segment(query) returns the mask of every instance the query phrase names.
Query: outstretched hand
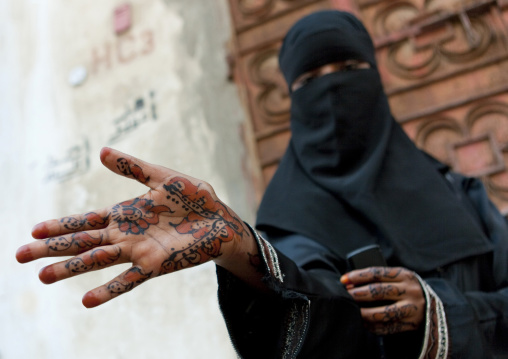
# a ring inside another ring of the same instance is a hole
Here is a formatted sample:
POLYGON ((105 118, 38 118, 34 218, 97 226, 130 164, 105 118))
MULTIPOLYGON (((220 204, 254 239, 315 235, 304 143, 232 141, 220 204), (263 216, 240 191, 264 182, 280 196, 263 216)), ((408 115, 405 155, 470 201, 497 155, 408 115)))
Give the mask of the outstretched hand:
POLYGON ((410 270, 399 267, 371 267, 352 271, 341 277, 341 282, 345 285, 353 299, 361 305, 367 303, 374 305, 378 302, 378 306, 367 308, 361 308, 361 315, 367 329, 375 334, 383 335, 418 329, 424 320, 426 307, 425 296, 417 276, 410 270), (386 301, 393 302, 386 306, 386 301))
MULTIPOLYGON (((83 304, 89 308, 102 304, 151 278, 204 263, 210 260, 227 267, 229 258, 241 252, 241 241, 252 237, 250 231, 236 214, 219 200, 209 184, 163 167, 150 164, 108 148, 101 150, 101 162, 114 173, 133 179, 151 188, 145 195, 99 210, 79 215, 74 215, 55 220, 49 220, 36 225, 32 231, 32 236, 39 240, 18 248, 16 259, 22 263, 45 257, 74 256, 69 259, 44 267, 39 274, 40 281, 48 284, 77 275, 123 263, 132 262, 132 267, 109 282, 85 294, 83 304)), ((253 252, 256 247, 251 245, 253 252)))

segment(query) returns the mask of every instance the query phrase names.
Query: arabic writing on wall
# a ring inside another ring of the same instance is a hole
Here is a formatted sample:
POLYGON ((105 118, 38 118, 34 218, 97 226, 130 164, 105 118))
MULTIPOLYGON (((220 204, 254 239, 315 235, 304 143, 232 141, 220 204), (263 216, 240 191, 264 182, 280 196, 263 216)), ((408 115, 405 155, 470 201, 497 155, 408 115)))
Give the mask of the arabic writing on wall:
MULTIPOLYGON (((153 122, 157 120, 157 108, 155 100, 155 92, 151 91, 143 96, 139 96, 125 104, 124 108, 120 115, 111 121, 111 125, 113 134, 108 136, 107 144, 113 144, 126 138, 141 126, 146 126, 149 122, 153 122)), ((88 137, 85 137, 82 142, 74 145, 66 150, 62 156, 50 156, 47 162, 47 174, 44 181, 51 182, 63 182, 82 175, 88 172, 90 168, 90 142, 88 137)))
POLYGON ((157 121, 157 113, 155 101, 155 92, 151 90, 147 96, 141 96, 135 99, 133 102, 126 105, 122 114, 113 120, 113 125, 115 129, 115 133, 109 138, 108 143, 113 144, 124 138, 130 133, 136 130, 140 126, 150 121, 157 121))
POLYGON ((47 169, 48 167, 48 173, 45 179, 48 181, 63 182, 84 174, 90 169, 90 157, 89 142, 86 137, 81 144, 77 144, 69 148, 61 157, 57 158, 51 156, 48 161, 47 169))

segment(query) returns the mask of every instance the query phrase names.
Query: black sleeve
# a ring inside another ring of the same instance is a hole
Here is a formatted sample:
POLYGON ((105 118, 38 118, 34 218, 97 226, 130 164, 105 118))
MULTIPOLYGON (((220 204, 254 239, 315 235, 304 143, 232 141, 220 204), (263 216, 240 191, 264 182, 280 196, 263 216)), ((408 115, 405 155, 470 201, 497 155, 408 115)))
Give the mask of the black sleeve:
POLYGON ((451 344, 450 357, 455 358, 473 359, 478 358, 508 358, 508 288, 504 288, 495 292, 462 292, 450 281, 440 278, 431 278, 426 280, 442 301, 445 309, 449 335, 451 344))
POLYGON ((451 358, 508 358, 508 228, 506 220, 489 199, 482 183, 478 180, 451 173, 447 178, 455 188, 456 192, 465 195, 464 200, 465 206, 470 208, 481 224, 486 235, 493 245, 493 250, 484 266, 478 269, 471 268, 472 260, 466 260, 461 263, 452 264, 461 272, 466 274, 461 276, 470 280, 458 281, 448 278, 430 278, 426 280, 443 302, 445 309, 451 346, 450 354, 451 358), (465 289, 459 282, 465 282, 470 287, 465 289))
MULTIPOLYGON (((277 249, 262 239, 257 240, 260 252, 264 254, 265 270, 264 282, 270 290, 266 293, 260 293, 239 280, 226 270, 217 267, 219 286, 219 302, 232 342, 241 358, 381 358, 380 339, 366 331, 363 327, 359 308, 349 295, 340 281, 342 263, 326 249, 308 238, 292 238, 273 242, 277 249)), ((419 358, 423 348, 424 335, 430 332, 425 326, 422 330, 386 338, 385 352, 392 358, 419 358)))
POLYGON ((376 342, 364 331, 359 309, 339 280, 340 274, 333 266, 333 258, 319 259, 320 254, 310 251, 307 259, 296 258, 302 268, 263 239, 258 245, 263 253, 266 264, 264 282, 270 290, 269 293, 261 293, 249 287, 224 269, 217 267, 219 286, 219 301, 231 339, 239 355, 244 358, 378 358, 376 342))

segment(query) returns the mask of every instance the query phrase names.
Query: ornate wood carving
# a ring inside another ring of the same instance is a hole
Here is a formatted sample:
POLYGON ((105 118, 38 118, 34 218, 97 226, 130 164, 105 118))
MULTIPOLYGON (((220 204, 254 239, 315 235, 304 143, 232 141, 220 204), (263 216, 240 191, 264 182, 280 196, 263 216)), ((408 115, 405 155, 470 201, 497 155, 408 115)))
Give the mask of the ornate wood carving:
POLYGON ((503 94, 484 100, 480 100, 426 117, 420 118, 405 124, 405 128, 418 146, 452 167, 456 171, 472 176, 480 177, 486 185, 491 198, 504 214, 508 214, 508 94, 503 94))
POLYGON ((506 170, 508 161, 508 1, 484 0, 356 0, 360 15, 373 37, 376 46, 378 63, 393 114, 417 145, 464 174, 481 178, 487 186, 491 198, 504 214, 508 214, 508 175, 506 170))

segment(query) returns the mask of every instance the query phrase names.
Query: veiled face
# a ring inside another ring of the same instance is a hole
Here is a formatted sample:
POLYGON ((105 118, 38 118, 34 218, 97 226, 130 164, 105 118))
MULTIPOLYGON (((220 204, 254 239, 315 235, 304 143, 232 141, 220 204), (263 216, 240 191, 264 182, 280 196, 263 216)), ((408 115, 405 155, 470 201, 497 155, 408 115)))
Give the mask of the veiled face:
MULTIPOLYGON (((307 16, 299 20, 289 31, 284 40, 279 53, 279 63, 281 71, 285 78, 290 90, 300 77, 306 77, 311 80, 322 71, 322 67, 331 72, 347 70, 351 66, 355 67, 358 63, 368 63, 372 69, 376 69, 375 49, 369 34, 361 22, 350 13, 337 11, 321 11, 307 16), (336 66, 333 70, 327 65, 336 66), (310 76, 303 76, 310 72, 310 76)), ((295 87, 301 86, 299 80, 295 87)))
POLYGON ((387 104, 376 63, 374 46, 368 32, 358 19, 349 13, 337 11, 321 11, 300 19, 290 30, 283 41, 279 55, 279 65, 290 90, 291 102, 290 114, 291 144, 294 158, 305 172, 314 180, 329 179, 352 172, 368 159, 375 150, 380 139, 380 133, 391 124, 389 115, 385 116, 387 104))
POLYGON ((304 86, 309 83, 315 79, 328 74, 341 71, 346 71, 362 69, 367 69, 371 68, 370 64, 364 61, 354 60, 346 60, 344 61, 335 62, 323 65, 319 67, 306 72, 297 77, 291 85, 291 91, 293 92, 304 86))

